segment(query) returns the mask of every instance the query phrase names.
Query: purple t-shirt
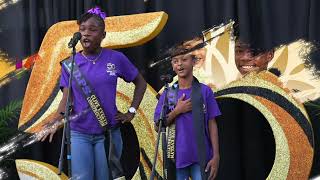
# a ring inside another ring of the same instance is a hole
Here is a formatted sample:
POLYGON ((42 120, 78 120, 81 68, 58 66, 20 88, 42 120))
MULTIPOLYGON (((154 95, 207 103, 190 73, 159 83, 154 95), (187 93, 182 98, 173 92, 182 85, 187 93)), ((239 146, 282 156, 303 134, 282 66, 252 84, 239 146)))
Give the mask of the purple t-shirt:
MULTIPOLYGON (((176 168, 183 168, 195 163, 199 162, 197 154, 197 149, 196 136, 194 130, 193 124, 192 111, 185 113, 178 116, 175 121, 176 125, 176 145, 175 149, 176 157, 176 168)), ((213 93, 210 87, 201 83, 201 90, 204 101, 204 113, 206 124, 205 122, 206 134, 205 132, 206 137, 205 139, 207 154, 207 162, 213 157, 213 152, 209 134, 208 127, 209 120, 213 119, 217 116, 221 114, 213 93)), ((164 100, 164 92, 160 97, 154 115, 154 119, 156 122, 159 118, 161 112, 161 108, 164 100)), ((184 94, 186 95, 185 100, 190 98, 191 94, 192 88, 187 89, 178 89, 178 99, 184 94)))
MULTIPOLYGON (((116 101, 116 96, 117 78, 119 77, 123 79, 127 82, 132 82, 138 74, 138 70, 128 59, 125 55, 120 52, 103 48, 101 56, 94 64, 86 59, 79 52, 75 56, 75 61, 86 80, 88 81, 92 90, 99 99, 108 121, 111 126, 116 124, 115 116, 117 112, 116 101)), ((100 134, 104 132, 100 125, 93 112, 94 111, 89 111, 78 118, 70 122, 70 125, 72 130, 87 134, 100 134)), ((73 78, 72 87, 73 109, 72 114, 79 114, 90 107, 87 101, 73 78)), ((69 74, 63 66, 60 81, 60 88, 68 87, 69 74)))

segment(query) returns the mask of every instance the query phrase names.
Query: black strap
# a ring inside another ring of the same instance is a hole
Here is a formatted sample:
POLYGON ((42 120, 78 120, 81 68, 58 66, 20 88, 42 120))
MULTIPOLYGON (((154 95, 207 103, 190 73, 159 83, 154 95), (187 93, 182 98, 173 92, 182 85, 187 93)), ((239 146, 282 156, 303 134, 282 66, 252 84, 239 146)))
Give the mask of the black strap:
MULTIPOLYGON (((108 122, 106 118, 106 116, 104 112, 98 97, 96 96, 92 90, 91 85, 90 87, 89 81, 87 81, 81 72, 77 64, 75 63, 74 62, 73 76, 76 82, 82 93, 86 99, 91 109, 96 117, 96 118, 103 129, 106 129, 108 122)), ((68 59, 63 61, 62 63, 65 68, 69 73, 69 75, 71 71, 72 59, 70 58, 68 59)))
MULTIPOLYGON (((125 180, 125 177, 123 168, 120 161, 120 158, 117 158, 121 156, 120 154, 117 154, 117 152, 115 144, 116 142, 113 141, 112 132, 110 132, 114 130, 115 129, 108 129, 107 131, 106 138, 110 139, 109 140, 109 146, 108 159, 109 165, 108 163, 109 169, 109 170, 111 173, 112 179, 122 180, 123 179, 125 180)), ((119 126, 118 128, 120 128, 119 126)), ((121 151, 120 153, 122 153, 121 151)))
POLYGON ((204 102, 201 90, 201 85, 198 80, 194 77, 193 79, 192 86, 191 100, 192 106, 192 111, 193 123, 196 136, 197 148, 201 173, 202 180, 206 180, 207 176, 205 172, 206 164, 206 156, 207 154, 205 140, 205 121, 204 117, 203 106, 204 102))
MULTIPOLYGON (((192 117, 193 121, 194 129, 197 145, 197 152, 199 159, 199 163, 201 170, 201 174, 202 180, 207 180, 207 175, 205 172, 207 157, 206 159, 207 154, 205 140, 206 134, 204 113, 203 110, 204 102, 201 90, 201 85, 197 78, 193 77, 191 97, 192 109, 192 117)), ((176 147, 175 146, 175 122, 168 127, 167 158, 173 161, 175 160, 175 151, 172 152, 172 146, 176 147)), ((177 100, 178 83, 177 82, 169 89, 167 99, 168 99, 169 111, 172 110, 176 106, 177 100)))

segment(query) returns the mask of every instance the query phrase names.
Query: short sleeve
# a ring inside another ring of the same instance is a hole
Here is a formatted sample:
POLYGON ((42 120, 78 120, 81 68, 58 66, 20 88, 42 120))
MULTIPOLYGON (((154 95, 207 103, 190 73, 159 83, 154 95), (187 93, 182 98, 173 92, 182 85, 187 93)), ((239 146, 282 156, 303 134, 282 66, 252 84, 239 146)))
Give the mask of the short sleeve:
POLYGON ((213 92, 210 88, 208 86, 206 96, 207 107, 207 111, 209 120, 212 119, 213 119, 217 116, 221 115, 221 113, 216 100, 213 92))
POLYGON ((131 82, 136 78, 138 74, 138 70, 137 69, 123 53, 119 52, 116 56, 117 59, 115 60, 119 61, 118 74, 118 76, 125 80, 127 82, 131 82))
POLYGON ((60 88, 61 90, 66 87, 68 87, 69 75, 69 74, 65 69, 63 64, 61 64, 62 67, 61 68, 60 83, 60 88))
POLYGON ((154 117, 154 122, 156 122, 156 124, 159 120, 161 112, 165 97, 165 93, 162 93, 159 99, 155 110, 154 117))

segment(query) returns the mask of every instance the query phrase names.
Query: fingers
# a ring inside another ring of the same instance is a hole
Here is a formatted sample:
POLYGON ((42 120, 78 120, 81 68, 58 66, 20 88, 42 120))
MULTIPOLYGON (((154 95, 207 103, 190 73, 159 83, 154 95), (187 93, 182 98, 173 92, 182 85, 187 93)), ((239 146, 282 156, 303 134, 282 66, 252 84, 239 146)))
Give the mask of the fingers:
POLYGON ((133 115, 129 114, 131 113, 126 113, 124 114, 120 112, 118 112, 115 117, 115 120, 120 122, 123 123, 129 122, 133 119, 133 115))
POLYGON ((187 102, 186 105, 187 108, 192 108, 192 103, 191 102, 187 102))
POLYGON ((56 131, 55 131, 51 133, 49 139, 50 144, 51 143, 53 138, 53 134, 54 135, 56 131))
POLYGON ((41 142, 45 141, 45 140, 49 134, 47 133, 41 138, 41 142))
POLYGON ((205 170, 205 172, 208 172, 210 170, 211 164, 209 163, 207 163, 205 170))
POLYGON ((214 168, 210 168, 210 172, 209 177, 208 179, 213 180, 214 178, 214 173, 215 169, 214 168))
POLYGON ((216 171, 215 166, 214 168, 211 162, 209 162, 206 167, 205 170, 205 172, 211 171, 209 173, 209 177, 208 178, 209 180, 213 180, 214 179, 216 175, 216 171))
POLYGON ((217 170, 215 168, 212 179, 215 179, 217 175, 217 170))
POLYGON ((209 175, 208 179, 211 180, 215 179, 217 174, 217 168, 214 164, 208 163, 207 168, 206 166, 205 172, 211 171, 209 173, 209 175))
POLYGON ((118 112, 115 117, 115 120, 118 121, 123 121, 124 119, 124 114, 120 112, 118 112))
POLYGON ((132 114, 128 112, 129 113, 124 114, 124 118, 125 117, 123 121, 121 122, 124 123, 130 122, 134 117, 134 114, 132 114))
POLYGON ((183 113, 188 112, 192 110, 192 106, 191 101, 190 103, 186 103, 184 106, 183 111, 183 113))
POLYGON ((122 123, 130 122, 129 121, 129 119, 128 118, 124 118, 122 121, 122 123))

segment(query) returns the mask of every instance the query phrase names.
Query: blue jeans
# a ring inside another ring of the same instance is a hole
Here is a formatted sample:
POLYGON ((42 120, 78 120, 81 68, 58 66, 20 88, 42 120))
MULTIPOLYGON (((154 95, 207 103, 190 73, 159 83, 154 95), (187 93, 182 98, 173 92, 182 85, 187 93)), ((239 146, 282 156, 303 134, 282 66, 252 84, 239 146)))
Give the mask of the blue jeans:
POLYGON ((176 179, 179 180, 189 180, 189 178, 190 176, 192 180, 201 180, 201 172, 199 164, 193 164, 184 168, 177 168, 176 171, 176 179))
MULTIPOLYGON (((71 131, 71 154, 72 178, 79 180, 109 180, 109 170, 105 147, 104 144, 105 138, 104 134, 100 135, 89 135, 74 131, 71 131)), ((119 128, 111 131, 113 139, 115 143, 115 147, 121 157, 122 147, 122 141, 120 129, 119 128)))

